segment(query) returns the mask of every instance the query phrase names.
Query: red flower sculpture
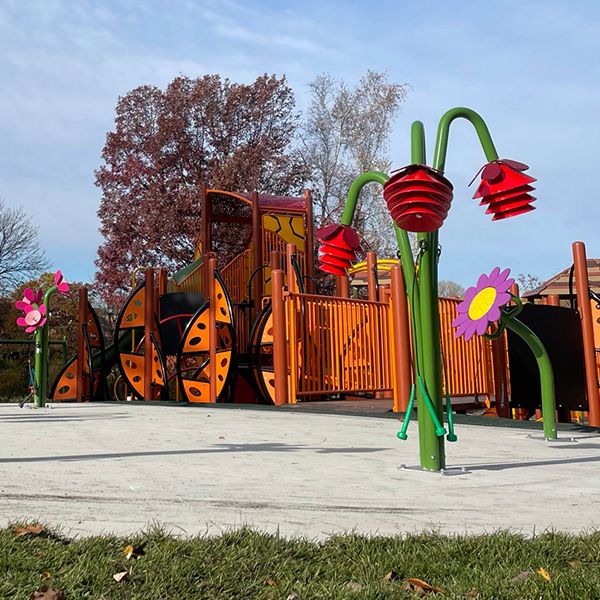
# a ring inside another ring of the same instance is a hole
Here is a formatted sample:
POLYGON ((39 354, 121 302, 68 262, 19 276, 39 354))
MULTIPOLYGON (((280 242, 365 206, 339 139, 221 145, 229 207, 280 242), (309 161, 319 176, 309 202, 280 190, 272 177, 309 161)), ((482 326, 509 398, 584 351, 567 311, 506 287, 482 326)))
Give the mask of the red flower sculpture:
POLYGON ((492 221, 504 219, 528 212, 536 208, 531 204, 537 199, 529 193, 536 189, 530 185, 537 180, 523 173, 529 167, 525 164, 516 161, 505 159, 499 159, 486 164, 481 171, 481 181, 473 199, 481 198, 480 206, 489 205, 485 213, 493 215, 492 221))
POLYGON ((337 275, 345 275, 357 258, 356 254, 360 249, 360 241, 358 233, 351 227, 347 225, 333 224, 320 228, 316 233, 317 240, 320 242, 319 253, 319 267, 322 271, 337 275))
POLYGON ((425 165, 410 165, 401 169, 384 184, 384 197, 393 218, 398 227, 410 232, 431 232, 440 228, 448 214, 453 196, 453 185, 437 171, 425 165))

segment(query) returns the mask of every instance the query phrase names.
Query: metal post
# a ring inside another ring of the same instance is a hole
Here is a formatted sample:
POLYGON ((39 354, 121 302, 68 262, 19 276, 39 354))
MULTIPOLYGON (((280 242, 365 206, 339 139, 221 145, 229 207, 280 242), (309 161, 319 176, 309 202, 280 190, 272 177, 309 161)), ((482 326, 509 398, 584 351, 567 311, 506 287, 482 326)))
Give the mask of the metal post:
POLYGON ((589 410, 588 420, 590 426, 600 427, 600 400, 598 386, 598 375, 595 357, 595 347, 592 315, 589 294, 589 286, 586 253, 584 242, 577 241, 572 244, 574 263, 574 270, 577 298, 577 303, 582 329, 584 357, 586 376, 586 382, 589 410))
POLYGON ((314 238, 314 220, 311 190, 304 190, 304 196, 306 212, 305 249, 304 255, 305 259, 305 266, 307 278, 307 284, 306 288, 309 294, 315 294, 314 283, 314 278, 315 274, 314 269, 314 261, 312 258, 315 253, 314 238))
POLYGON ((167 271, 165 268, 160 268, 158 274, 158 296, 159 298, 167 293, 168 280, 167 271))
POLYGON ((84 287, 80 287, 79 292, 77 343, 77 360, 76 383, 76 398, 77 402, 83 401, 86 395, 84 375, 85 359, 84 361, 85 351, 84 328, 88 318, 88 290, 84 287))
MULTIPOLYGON (((252 221, 253 257, 254 269, 259 268, 263 263, 262 249, 263 238, 261 218, 258 193, 255 191, 251 193, 252 209, 252 221)), ((260 306, 263 293, 264 273, 261 272, 254 277, 253 286, 253 291, 254 305, 253 310, 255 318, 260 310, 260 306)))
POLYGON ((144 400, 148 401, 153 399, 152 368, 152 343, 151 339, 153 330, 154 318, 154 299, 155 295, 154 284, 154 272, 152 268, 145 269, 145 298, 144 331, 144 400))
POLYGON ((391 313, 393 325, 393 336, 391 341, 394 348, 394 363, 393 367, 394 377, 394 388, 393 393, 394 399, 393 412, 405 412, 408 406, 411 386, 410 351, 410 340, 408 320, 408 310, 405 290, 400 267, 393 266, 390 273, 391 279, 391 313))
POLYGON ((377 257, 376 253, 372 252, 366 252, 367 272, 368 294, 369 301, 377 301, 378 294, 377 287, 377 257))
POLYGON ((215 272, 217 265, 217 258, 211 257, 208 262, 208 283, 209 313, 209 382, 210 402, 215 404, 217 399, 216 362, 217 354, 216 352, 218 339, 216 325, 216 276, 215 272))
POLYGON ((507 365, 506 355, 507 351, 505 334, 491 341, 492 349, 492 359, 494 382, 494 392, 497 417, 511 418, 511 413, 508 390, 507 365))
POLYGON ((553 306, 559 307, 560 305, 560 300, 559 296, 555 294, 552 294, 547 296, 547 304, 553 306))
POLYGON ((292 243, 288 243, 286 246, 286 263, 287 277, 288 291, 291 293, 297 293, 299 288, 295 270, 293 266, 292 258, 296 256, 297 248, 296 250, 296 245, 292 243))
POLYGON ((350 298, 350 287, 349 278, 347 274, 343 275, 337 277, 336 281, 337 291, 338 296, 342 298, 350 298))
POLYGON ((286 344, 286 321, 285 308, 283 296, 284 290, 284 272, 280 269, 273 269, 271 275, 271 287, 273 319, 273 354, 274 370, 275 392, 275 405, 281 405, 289 403, 288 390, 288 373, 286 344))

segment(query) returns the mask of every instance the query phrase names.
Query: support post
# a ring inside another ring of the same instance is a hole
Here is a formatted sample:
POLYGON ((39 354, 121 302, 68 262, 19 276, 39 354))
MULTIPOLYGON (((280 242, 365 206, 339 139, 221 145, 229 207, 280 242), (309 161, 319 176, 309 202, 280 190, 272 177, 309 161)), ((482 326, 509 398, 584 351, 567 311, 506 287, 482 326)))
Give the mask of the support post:
POLYGON ((151 267, 145 270, 145 305, 144 328, 144 400, 148 401, 153 399, 152 366, 152 343, 151 339, 153 331, 155 310, 154 306, 155 302, 154 271, 151 267))
POLYGON ((347 274, 346 275, 336 276, 336 292, 339 297, 344 298, 350 298, 350 287, 349 278, 347 274))
POLYGON ((286 321, 285 306, 283 297, 284 289, 284 272, 280 269, 273 269, 271 275, 271 287, 273 319, 273 354, 274 370, 275 392, 275 405, 281 405, 289 403, 288 390, 288 377, 286 327, 286 321))
POLYGON ((507 354, 506 339, 505 334, 491 341, 492 349, 492 359, 494 382, 494 392, 497 417, 507 418, 511 418, 511 413, 508 390, 507 366, 507 362, 506 358, 507 354))
POLYGON ((552 306, 559 307, 560 305, 560 300, 559 296, 555 294, 552 294, 547 296, 547 304, 552 306))
POLYGON ((217 302, 216 295, 216 276, 215 271, 217 267, 217 260, 214 256, 208 259, 208 286, 209 308, 209 391, 210 403, 216 403, 217 395, 216 369, 217 343, 218 339, 216 325, 216 306, 217 302))
POLYGON ((292 258, 297 256, 297 252, 296 245, 292 243, 288 243, 286 246, 286 263, 288 291, 291 293, 296 293, 299 291, 298 282, 295 269, 294 270, 292 258))
MULTIPOLYGON (((258 268, 263 264, 263 250, 262 246, 263 242, 261 218, 258 193, 255 191, 251 193, 252 209, 252 234, 253 244, 252 242, 254 270, 258 268)), ((253 312, 255 319, 260 310, 260 306, 263 293, 264 274, 261 272, 254 277, 253 286, 253 293, 254 303, 253 312)))
POLYGON ((376 253, 372 252, 366 252, 367 271, 368 297, 369 301, 377 301, 378 296, 377 283, 377 258, 376 253))
POLYGON ((87 320, 88 292, 86 287, 80 287, 78 295, 78 318, 77 351, 76 389, 76 402, 82 402, 86 395, 84 375, 85 353, 84 326, 86 325, 87 320))
POLYGON ((167 293, 168 277, 166 268, 160 268, 158 275, 158 294, 159 298, 167 293))
POLYGON ((577 303, 582 329, 584 357, 586 376, 586 384, 589 410, 588 418, 589 426, 600 427, 600 399, 598 385, 598 374, 595 357, 595 347, 592 315, 589 294, 589 285, 586 254, 584 242, 576 241, 572 246, 574 261, 574 270, 577 298, 577 303))
POLYGON ((408 320, 408 308, 401 270, 399 266, 393 266, 391 270, 391 314, 393 326, 393 335, 391 340, 394 350, 393 354, 394 362, 392 366, 394 375, 393 404, 393 412, 406 412, 409 402, 411 385, 410 350, 410 340, 408 320))
POLYGON ((311 190, 304 190, 304 196, 306 212, 306 227, 305 250, 304 254, 305 260, 305 266, 307 278, 306 287, 308 293, 313 294, 315 293, 314 279, 315 275, 313 255, 315 254, 314 237, 314 220, 311 190))

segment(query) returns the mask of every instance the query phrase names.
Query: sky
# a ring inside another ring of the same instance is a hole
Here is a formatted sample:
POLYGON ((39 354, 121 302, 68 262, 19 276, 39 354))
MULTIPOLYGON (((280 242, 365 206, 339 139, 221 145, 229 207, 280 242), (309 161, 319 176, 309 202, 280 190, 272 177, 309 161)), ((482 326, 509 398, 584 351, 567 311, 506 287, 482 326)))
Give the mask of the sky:
POLYGON ((479 112, 487 122, 500 156, 527 163, 537 180, 537 211, 516 218, 494 223, 473 198, 474 187, 466 187, 485 160, 472 127, 465 121, 452 124, 446 174, 455 186, 452 210, 441 232, 440 278, 473 286, 479 274, 497 265, 545 279, 571 264, 571 241, 585 240, 589 257, 600 257, 600 207, 595 187, 598 170, 596 155, 600 141, 600 61, 600 1, 482 0, 365 0, 249 1, 235 0, 0 0, 0 196, 8 205, 24 207, 38 227, 41 243, 56 268, 61 268, 70 280, 92 281, 97 247, 101 243, 97 214, 101 191, 94 186, 94 170, 99 167, 106 133, 113 128, 116 100, 141 83, 165 87, 176 75, 201 76, 211 72, 247 84, 263 73, 286 74, 300 109, 309 103, 308 83, 323 72, 354 85, 367 69, 387 70, 392 81, 410 84, 410 91, 390 134, 390 155, 395 169, 409 163, 409 125, 416 119, 424 121, 431 160, 437 121, 448 108, 465 105, 479 112))

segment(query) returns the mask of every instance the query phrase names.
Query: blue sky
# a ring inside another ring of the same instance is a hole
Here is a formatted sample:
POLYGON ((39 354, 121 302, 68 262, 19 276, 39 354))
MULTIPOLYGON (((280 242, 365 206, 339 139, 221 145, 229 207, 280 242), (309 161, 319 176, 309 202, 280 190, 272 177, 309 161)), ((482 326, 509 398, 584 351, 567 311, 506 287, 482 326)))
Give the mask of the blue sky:
POLYGON ((600 104, 600 2, 427 0, 352 2, 348 1, 134 0, 1 0, 0 5, 0 196, 10 205, 23 205, 39 227, 41 240, 51 260, 73 280, 91 280, 94 270, 93 262, 100 239, 96 214, 100 196, 92 181, 107 131, 112 128, 116 98, 141 83, 163 86, 180 73, 192 76, 215 73, 248 83, 261 73, 287 74, 301 108, 308 102, 307 83, 324 71, 354 84, 367 69, 388 70, 392 80, 413 86, 391 134, 391 153, 395 168, 409 162, 409 128, 413 119, 424 121, 430 149, 438 119, 450 106, 465 105, 479 111, 488 123, 500 155, 528 163, 537 181, 538 210, 522 217, 493 224, 473 199, 467 184, 485 161, 468 123, 453 124, 446 174, 455 184, 455 202, 440 236, 444 251, 439 274, 467 285, 497 264, 545 278, 571 263, 570 243, 578 238, 587 242, 589 256, 600 256, 600 211, 595 185, 600 127, 597 111, 600 104))

